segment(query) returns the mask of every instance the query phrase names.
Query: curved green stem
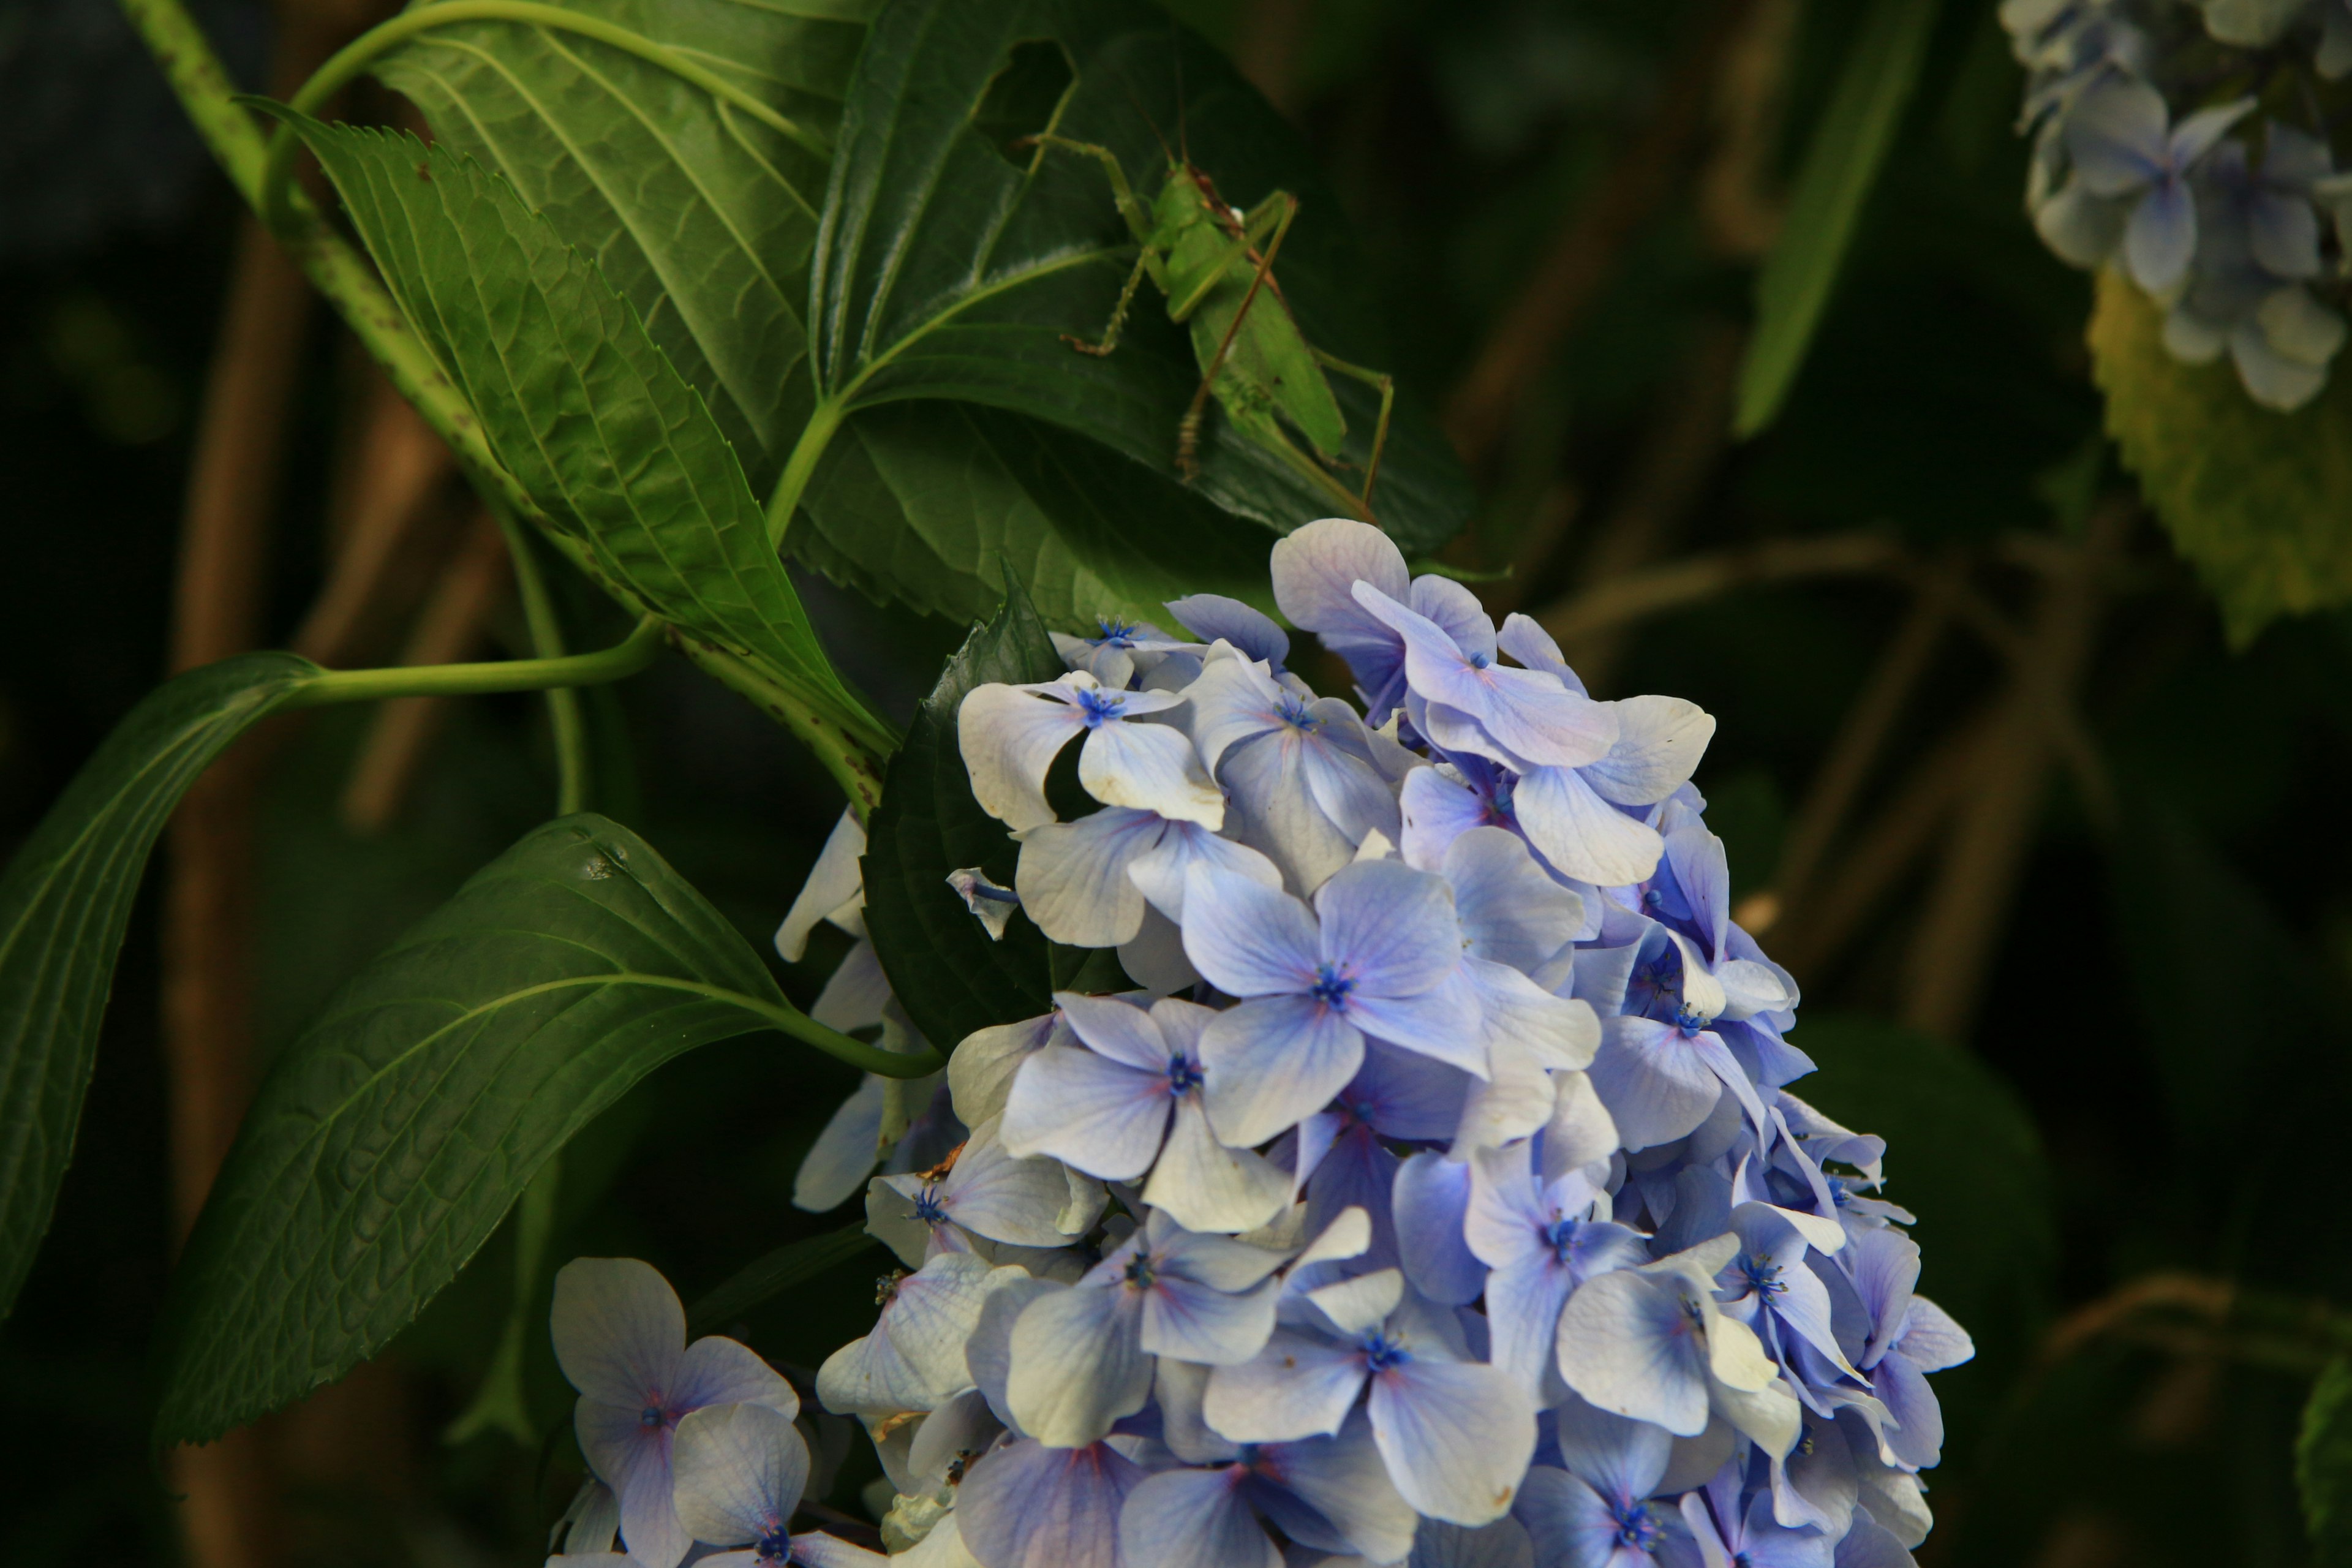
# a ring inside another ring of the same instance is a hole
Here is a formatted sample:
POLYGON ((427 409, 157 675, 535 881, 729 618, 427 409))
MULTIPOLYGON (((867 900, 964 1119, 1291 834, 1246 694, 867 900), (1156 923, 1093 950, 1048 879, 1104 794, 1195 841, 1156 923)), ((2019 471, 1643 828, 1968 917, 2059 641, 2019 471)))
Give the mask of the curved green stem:
POLYGON ((767 506, 766 531, 771 547, 781 549, 802 496, 824 452, 847 413, 843 402, 830 399, 817 403, 794 446, 767 506))
POLYGON ((522 691, 603 683, 628 677, 649 666, 664 646, 667 627, 658 617, 647 616, 625 641, 597 652, 559 658, 322 672, 291 693, 281 705, 289 709, 400 697, 467 695, 522 691))
MULTIPOLYGON (((585 37, 630 54, 667 70, 743 111, 820 159, 829 159, 832 148, 823 136, 782 115, 738 85, 685 56, 635 31, 603 19, 533 0, 440 0, 400 14, 375 26, 329 58, 295 95, 290 107, 310 115, 392 47, 435 27, 467 22, 509 22, 585 37)), ((266 222, 278 229, 292 216, 287 202, 299 142, 290 127, 279 126, 270 141, 261 177, 260 209, 266 222)))
MULTIPOLYGON (((539 557, 529 534, 506 509, 492 507, 492 510, 508 545, 534 655, 541 661, 566 657, 562 627, 539 557)), ((557 816, 570 816, 586 809, 590 781, 588 746, 583 706, 575 686, 549 687, 546 697, 558 774, 557 816)))

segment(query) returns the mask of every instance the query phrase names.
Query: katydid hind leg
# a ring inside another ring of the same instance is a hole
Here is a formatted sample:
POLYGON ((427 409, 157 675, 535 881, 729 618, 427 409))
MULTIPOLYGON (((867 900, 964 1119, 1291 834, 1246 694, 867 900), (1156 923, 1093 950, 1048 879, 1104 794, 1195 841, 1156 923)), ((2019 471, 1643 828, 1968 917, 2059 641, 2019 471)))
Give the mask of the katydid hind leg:
POLYGON ((1381 395, 1380 406, 1370 458, 1366 468, 1361 500, 1369 510, 1390 429, 1394 396, 1393 375, 1351 363, 1310 345, 1310 351, 1324 368, 1373 386, 1381 395))
POLYGON ((1148 247, 1140 252, 1125 282, 1105 331, 1099 342, 1089 342, 1074 334, 1061 333, 1063 341, 1077 351, 1097 357, 1107 357, 1115 350, 1134 298, 1148 269, 1150 253, 1148 247))
POLYGON ((1188 484, 1198 475, 1198 430, 1216 379, 1230 355, 1234 341, 1272 272, 1279 250, 1298 209, 1297 198, 1285 193, 1283 213, 1255 271, 1248 289, 1212 356, 1180 425, 1177 462, 1180 472, 1188 484))

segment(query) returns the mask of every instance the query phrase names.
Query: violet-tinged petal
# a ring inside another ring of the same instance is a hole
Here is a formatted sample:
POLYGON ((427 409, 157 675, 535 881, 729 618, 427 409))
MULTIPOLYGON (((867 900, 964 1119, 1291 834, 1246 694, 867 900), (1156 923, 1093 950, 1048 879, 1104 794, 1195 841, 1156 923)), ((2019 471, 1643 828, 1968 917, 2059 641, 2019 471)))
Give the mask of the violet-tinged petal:
POLYGON ((1261 1452, 1261 1463, 1285 1489, 1318 1511, 1347 1545, 1373 1564, 1402 1562, 1413 1546, 1418 1516, 1391 1482, 1364 1414, 1352 1415, 1336 1436, 1304 1440, 1261 1452))
POLYGON ((2067 151, 2078 177, 2093 195, 2117 197, 2142 188, 2158 176, 2168 159, 2168 112, 2160 93, 2143 80, 2109 75, 2084 92, 2065 118, 2067 151))
POLYGON ((1692 777, 1716 730, 1716 720, 1696 705, 1678 698, 1645 694, 1611 703, 1620 723, 1618 740, 1604 758, 1580 770, 1587 783, 1606 800, 1623 805, 1647 805, 1662 801, 1692 777))
POLYGON ((1506 1517, 1477 1527, 1465 1527, 1431 1519, 1419 1531, 1410 1560, 1410 1568, 1534 1568, 1536 1553, 1527 1529, 1513 1518, 1506 1517))
POLYGON ((672 1429, 666 1424, 644 1425, 639 1408, 605 1404, 583 1397, 574 1407, 574 1434, 593 1473, 614 1489, 620 1502, 622 1539, 630 1554, 649 1568, 675 1568, 692 1544, 690 1533, 678 1521, 672 1499, 671 1449, 672 1429))
POLYGON ((689 1409, 725 1405, 754 1405, 779 1410, 787 1420, 798 1415, 801 1401, 790 1384, 748 1346, 730 1337, 712 1335, 693 1341, 680 1359, 671 1392, 671 1403, 676 1408, 689 1409))
POLYGON ((805 1443, 788 1415, 762 1405, 728 1405, 697 1410, 681 1420, 675 1437, 676 1505, 680 1521, 696 1539, 718 1546, 750 1545, 782 1528, 799 1505, 811 1467, 805 1443))
POLYGON ((1834 1549, 1833 1568, 1916 1568, 1916 1562, 1900 1540, 1867 1514, 1857 1513, 1834 1549))
POLYGON ((1580 1399, 1571 1399, 1556 1411, 1556 1436, 1562 1461, 1570 1470, 1606 1497, 1641 1499, 1654 1494, 1666 1472, 1673 1448, 1672 1438, 1658 1426, 1610 1413, 1580 1399))
POLYGON ((1179 623, 1204 643, 1226 641, 1253 659, 1265 662, 1278 672, 1289 654, 1289 639, 1278 624, 1254 606, 1236 599, 1214 594, 1198 594, 1167 602, 1166 607, 1179 623))
POLYGON ((1113 805, 1068 823, 1046 823, 1024 832, 1014 882, 1024 909, 1052 941, 1092 948, 1115 945, 1134 939, 1142 921, 1146 896, 1129 873, 1139 858, 1161 844, 1170 825, 1157 812, 1113 805))
POLYGON ((1339 1014, 1309 996, 1291 995, 1250 1000, 1220 1014, 1202 1033, 1201 1052, 1207 1077, 1203 1090, 1209 1115, 1221 1138, 1240 1148, 1262 1144, 1321 1108, 1353 1078, 1365 1055, 1363 1036, 1339 1014))
POLYGON ((1187 871, 1183 931, 1187 954, 1201 973, 1225 994, 1239 997, 1297 994, 1311 990, 1321 958, 1317 921, 1305 904, 1280 890, 1201 864, 1187 871))
POLYGON ((1206 1365, 1235 1365, 1248 1361, 1265 1346, 1274 1328, 1280 1281, 1268 1278, 1249 1289, 1230 1292, 1171 1275, 1163 1275, 1155 1288, 1145 1293, 1141 1344, 1149 1353, 1206 1365))
POLYGON ((1168 1213, 1190 1231, 1232 1233, 1254 1230, 1270 1221, 1290 1200, 1293 1184, 1289 1173, 1250 1149, 1228 1147, 1216 1134, 1200 1096, 1179 1099, 1167 1141, 1142 1194, 1146 1204, 1168 1213))
POLYGON ((1230 1440, 1242 1443, 1283 1442, 1339 1432, 1367 1376, 1361 1352, 1322 1337, 1277 1329, 1265 1348, 1247 1363, 1216 1369, 1210 1377, 1202 1409, 1210 1427, 1230 1440))
POLYGON ((973 1130, 952 1170, 935 1190, 934 1200, 948 1220, 986 1239, 1017 1246, 1048 1247, 1063 1246, 1091 1228, 1107 1200, 1098 1187, 1076 1191, 1068 1175, 1051 1159, 1016 1157, 1003 1146, 1000 1123, 984 1123, 973 1130))
POLYGON ((1602 1043, 1587 1073, 1629 1151, 1636 1151, 1685 1137, 1706 1119, 1723 1092, 1722 1081, 1674 1025, 1640 1017, 1622 1016, 1609 1019, 1602 1025, 1602 1043))
POLYGON ((1423 1514, 1458 1524, 1480 1525, 1507 1514, 1528 1467, 1537 1437, 1536 1412, 1525 1390, 1498 1368, 1476 1363, 1447 1363, 1416 1355, 1373 1376, 1369 1405, 1374 1437, 1398 1490, 1423 1514))
POLYGON ((1580 770, 1541 766, 1520 779, 1512 799, 1517 820, 1532 844, 1557 870, 1570 878, 1604 887, 1625 886, 1643 880, 1654 870, 1664 846, 1657 830, 1618 811, 1592 789, 1580 770))
POLYGON ((1948 1313, 1928 1299, 1914 1295, 1897 1344, 1905 1356, 1924 1372, 1931 1373, 1964 1363, 1977 1353, 1971 1337, 1948 1313))
POLYGON ((1415 577, 1402 600, 1412 610, 1438 626, 1464 654, 1493 659, 1497 652, 1496 634, 1493 623, 1475 592, 1461 583, 1434 573, 1415 577))
POLYGON ((1462 830, 1445 848, 1440 868, 1452 891, 1462 934, 1474 956, 1532 973, 1573 942, 1585 925, 1582 898, 1545 873, 1522 838, 1500 827, 1479 826, 1462 830))
POLYGON ((1325 636, 1379 637, 1387 629, 1358 605, 1351 593, 1354 583, 1364 580, 1392 598, 1404 599, 1411 592, 1410 572, 1397 545, 1377 528, 1350 520, 1325 519, 1307 523, 1275 543, 1271 554, 1271 582, 1278 607, 1296 626, 1325 636))
POLYGON ((1450 889, 1443 879, 1391 860, 1358 861, 1334 875, 1317 893, 1314 903, 1320 919, 1319 956, 1324 963, 1342 967, 1360 992, 1384 997, 1409 996, 1430 991, 1446 979, 1454 968, 1462 947, 1450 889))
POLYGON ((1261 852, 1189 823, 1170 824, 1157 846, 1142 852, 1131 863, 1129 875, 1151 907, 1171 921, 1181 921, 1184 913, 1184 890, 1192 867, 1201 865, 1218 877, 1240 877, 1266 889, 1281 889, 1282 872, 1261 852))
POLYGON ((1053 1447, 1065 1448, 1093 1443, 1108 1434, 1115 1422, 1141 1409, 1150 1397, 1153 1363, 1139 1343, 1144 1301, 1121 1285, 1085 1284, 1035 1300, 1023 1310, 1012 1331, 1006 1399, 1018 1428, 1053 1447))
POLYGON ((1465 784, 1433 766, 1421 766, 1407 773, 1401 793, 1402 832, 1399 847, 1407 863, 1423 869, 1439 869, 1453 843, 1466 832, 1493 823, 1486 804, 1465 784))
POLYGON ((1398 1170, 1393 1191, 1393 1214, 1403 1270, 1416 1289, 1432 1300, 1456 1307, 1476 1300, 1486 1279, 1486 1268, 1464 1241, 1464 1221, 1470 1199, 1471 1175, 1469 1165, 1429 1151, 1410 1156, 1398 1170))
POLYGON ((1580 1479, 1561 1468, 1540 1466, 1529 1470, 1516 1508, 1536 1547, 1536 1568, 1651 1568, 1651 1554, 1620 1543, 1621 1523, 1611 1505, 1580 1479))
POLYGON ((1368 1035, 1482 1079, 1489 1075, 1486 1044, 1486 1019, 1480 989, 1458 958, 1454 970, 1435 988, 1411 995, 1386 995, 1370 990, 1349 996, 1345 1016, 1368 1035))
POLYGON ((2124 253, 2133 279, 2149 292, 2161 295, 2172 289, 2187 272, 2197 248, 2198 228, 2194 200, 2185 182, 2168 180, 2152 185, 2135 207, 2125 232, 2124 253))
POLYGON ((1354 858, 1358 843, 1322 810, 1307 784, 1304 766, 1309 745, 1294 731, 1266 734, 1227 753, 1221 773, 1234 797, 1227 826, 1242 841, 1279 868, 1287 885, 1309 893, 1354 858))
POLYGON ((863 893, 860 858, 867 847, 864 828, 852 811, 845 809, 773 940, 780 957, 795 963, 804 956, 808 936, 821 921, 830 921, 855 935, 863 936, 863 893))
POLYGON ((887 1082, 877 1075, 867 1074, 827 1121, 795 1173, 793 1198, 793 1206, 813 1213, 826 1213, 849 1200, 862 1188, 882 1158, 879 1143, 889 1089, 887 1082))
POLYGON ((1043 793, 1044 781, 1060 750, 1087 726, 1082 712, 1068 704, 1041 698, 1017 687, 992 682, 968 692, 959 709, 959 744, 977 802, 1015 832, 1055 821, 1055 817, 1043 793))
POLYGON ((1463 648, 1436 623, 1365 584, 1354 590, 1358 602, 1405 640, 1407 675, 1413 690, 1432 703, 1441 703, 1475 718, 1497 742, 1517 756, 1537 764, 1579 767, 1601 759, 1618 737, 1617 719, 1605 706, 1570 689, 1550 674, 1492 663, 1489 654, 1463 648))
POLYGON ((1191 740, 1181 731, 1166 724, 1129 722, 1123 721, 1101 722, 1088 735, 1080 752, 1078 773, 1081 785, 1103 805, 1150 809, 1169 819, 1196 822, 1213 830, 1223 825, 1224 798, 1203 767, 1191 740))
MULTIPOLYGON (((1138 1071, 1164 1076, 1176 1050, 1160 1026, 1163 1016, 1181 1017, 1188 1011, 1205 1015, 1207 1011, 1182 1004, 1164 1004, 1147 1010, 1119 1000, 1071 992, 1055 992, 1053 1000, 1071 1031, 1093 1053, 1138 1071)), ((1191 1027, 1191 1037, 1197 1037, 1197 1022, 1191 1027)))
POLYGON ((1146 1472, 1103 1442, 1075 1448, 1055 1448, 1027 1440, 996 1449, 974 1462, 961 1487, 955 1514, 967 1549, 987 1568, 1121 1568, 1118 1521, 1126 1500, 1146 1472))
POLYGON ((824 1531, 808 1531, 789 1536, 788 1561, 805 1568, 887 1568, 893 1561, 892 1557, 843 1541, 824 1531))
POLYGON ((1491 1339, 1490 1360, 1522 1387, 1536 1388, 1543 1385, 1545 1371, 1554 1354, 1560 1313, 1574 1283, 1568 1267, 1548 1250, 1529 1250, 1496 1268, 1486 1279, 1485 1291, 1491 1339))
POLYGON ((1133 1181, 1151 1168, 1167 1127, 1173 1095, 1166 1070, 1145 1072, 1093 1052, 1052 1046, 1024 1062, 1006 1103, 1000 1131, 1008 1152, 1021 1158, 1048 1154, 1104 1181, 1133 1181))
POLYGON ((1586 1282, 1570 1299, 1560 1319, 1557 1339, 1558 1365, 1568 1385, 1599 1408, 1650 1423, 1679 1435, 1695 1435, 1706 1427, 1708 1412, 1707 1351, 1697 1326, 1685 1317, 1683 1302, 1673 1290, 1640 1272, 1619 1269, 1586 1282))
POLYGON ((1249 1473, 1238 1466, 1219 1469, 1176 1469, 1148 1476, 1129 1495, 1119 1521, 1126 1568, 1280 1568, 1282 1558, 1241 1494, 1249 1473))
POLYGON ((811 1016, 826 1026, 847 1032, 881 1024, 892 994, 872 942, 862 938, 845 953, 830 976, 810 1011, 811 1016))
POLYGON ((567 1263, 555 1277, 551 1318, 553 1349, 565 1377, 586 1399, 633 1409, 661 1401, 673 1384, 686 1345, 686 1319, 681 1302, 667 1280, 653 1267, 635 1258, 583 1258, 567 1263))

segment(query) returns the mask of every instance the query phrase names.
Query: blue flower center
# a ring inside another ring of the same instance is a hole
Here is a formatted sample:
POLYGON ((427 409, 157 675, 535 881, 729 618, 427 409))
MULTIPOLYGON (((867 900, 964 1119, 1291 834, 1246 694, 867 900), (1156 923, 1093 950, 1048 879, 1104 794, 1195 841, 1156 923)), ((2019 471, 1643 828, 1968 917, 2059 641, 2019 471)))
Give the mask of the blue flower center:
POLYGON ((1468 656, 1468 661, 1472 668, 1483 670, 1488 668, 1492 662, 1488 656, 1479 653, 1474 653, 1468 656))
POLYGON ((1362 1342, 1368 1368, 1372 1373, 1381 1373, 1406 1363, 1412 1359, 1409 1350, 1400 1342, 1391 1338, 1385 1332, 1376 1331, 1362 1342))
POLYGON ((1121 718, 1126 700, 1125 693, 1095 689, 1080 689, 1078 705, 1087 729, 1096 728, 1104 722, 1121 718))
POLYGON ((1686 1038, 1694 1037, 1705 1029, 1710 1021, 1695 1012, 1686 1002, 1677 1006, 1674 1021, 1680 1033, 1686 1038))
POLYGON ((641 1426, 646 1428, 656 1428, 664 1425, 665 1417, 663 1411, 658 1405, 649 1404, 641 1412, 639 1419, 641 1426))
POLYGON ((1283 722, 1308 735, 1318 733, 1325 721, 1308 710, 1306 700, 1294 692, 1286 690, 1281 697, 1276 709, 1277 715, 1283 722))
POLYGON ((1198 1090, 1203 1080, 1202 1069, 1188 1057, 1180 1056, 1171 1058, 1166 1070, 1167 1079, 1171 1092, 1179 1096, 1198 1090))
POLYGON ((1852 1191, 1843 1180, 1833 1175, 1825 1176, 1825 1182, 1834 1206, 1841 1209, 1846 1207, 1852 1197, 1852 1191))
POLYGON ((1136 626, 1132 624, 1108 618, 1098 618, 1099 636, 1090 640, 1094 645, 1131 648, 1136 626))
POLYGON ((937 1186, 926 1185, 919 1192, 915 1200, 915 1216, 928 1226, 946 1223, 949 1215, 940 1199, 937 1186))
POLYGON ((1124 1268, 1124 1278, 1129 1288, 1139 1291, 1153 1289, 1156 1283, 1156 1268, 1148 1250, 1139 1249, 1129 1260, 1124 1268))
POLYGON ((1357 984, 1354 976, 1345 973, 1336 965, 1326 963, 1318 968, 1316 982, 1309 994, 1318 1002, 1336 1010, 1344 1010, 1347 999, 1357 984))
POLYGON ((1778 1265, 1749 1256, 1742 1256, 1736 1265, 1739 1278, 1748 1290, 1759 1296, 1769 1296, 1786 1293, 1790 1287, 1780 1278, 1781 1271, 1778 1265))
POLYGON ((782 1563, 788 1561, 792 1544, 788 1530, 781 1524, 760 1537, 755 1547, 756 1553, 761 1562, 782 1563))
POLYGON ((1570 1261, 1582 1224, 1574 1218, 1566 1218, 1556 1222, 1543 1231, 1543 1238, 1552 1250, 1557 1259, 1564 1264, 1570 1261))
POLYGON ((1664 1529, 1647 1504, 1636 1502, 1625 1504, 1611 1510, 1617 1526, 1616 1540, 1620 1545, 1647 1553, 1654 1553, 1664 1541, 1664 1529))

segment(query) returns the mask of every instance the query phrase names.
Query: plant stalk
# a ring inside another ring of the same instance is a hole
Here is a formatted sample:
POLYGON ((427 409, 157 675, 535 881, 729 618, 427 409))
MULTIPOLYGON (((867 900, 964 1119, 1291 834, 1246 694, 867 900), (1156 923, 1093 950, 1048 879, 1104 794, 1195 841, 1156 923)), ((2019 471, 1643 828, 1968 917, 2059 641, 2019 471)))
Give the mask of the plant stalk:
POLYGON ((605 683, 635 674, 650 665, 664 645, 667 627, 658 617, 647 616, 624 642, 596 652, 558 658, 323 672, 289 694, 280 705, 285 710, 390 698, 501 693, 605 683))

